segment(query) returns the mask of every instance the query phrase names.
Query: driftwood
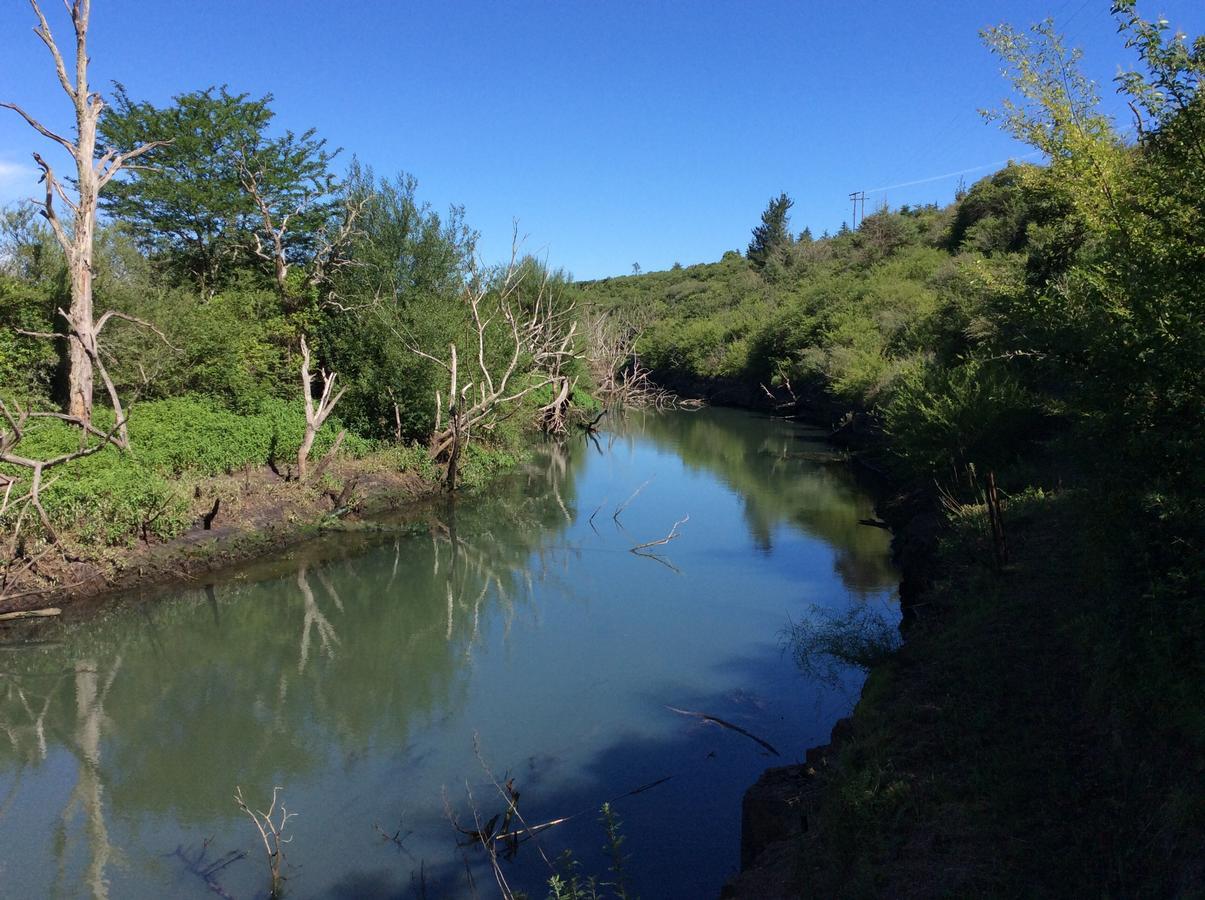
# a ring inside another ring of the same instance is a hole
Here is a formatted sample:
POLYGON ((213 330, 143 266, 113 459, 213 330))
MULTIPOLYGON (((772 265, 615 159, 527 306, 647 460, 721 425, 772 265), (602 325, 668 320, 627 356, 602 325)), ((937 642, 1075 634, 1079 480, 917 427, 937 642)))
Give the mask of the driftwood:
POLYGON ((665 537, 655 540, 643 543, 630 548, 630 552, 636 553, 640 550, 651 547, 667 544, 681 535, 678 531, 680 526, 689 520, 689 515, 686 515, 675 522, 670 530, 665 537))
MULTIPOLYGON (((496 841, 516 841, 522 843, 534 837, 538 833, 590 813, 596 812, 599 805, 595 806, 558 818, 535 825, 496 834, 492 837, 496 841)), ((604 802, 608 804, 651 790, 672 779, 674 776, 668 775, 623 793, 604 802)))
POLYGON ((622 512, 627 508, 652 480, 652 476, 643 483, 624 501, 617 507, 613 514, 612 518, 617 521, 622 512))
POLYGON ((50 607, 36 610, 18 611, 0 614, 0 622, 34 618, 53 617, 61 615, 61 609, 56 607, 50 607))
POLYGON ((347 480, 338 494, 333 491, 328 491, 327 496, 332 502, 332 515, 338 514, 342 511, 347 511, 351 497, 358 484, 359 478, 354 477, 347 480))
POLYGON ((685 710, 671 706, 665 708, 681 715, 697 718, 705 722, 712 723, 744 735, 760 745, 775 756, 782 756, 770 743, 739 726, 715 716, 701 712, 685 710))

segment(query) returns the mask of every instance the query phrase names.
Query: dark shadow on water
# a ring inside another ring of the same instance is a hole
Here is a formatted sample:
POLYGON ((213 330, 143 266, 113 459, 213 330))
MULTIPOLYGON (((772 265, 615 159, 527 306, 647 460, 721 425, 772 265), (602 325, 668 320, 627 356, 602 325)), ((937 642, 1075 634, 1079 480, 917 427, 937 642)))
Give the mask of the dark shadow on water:
MULTIPOLYGON (((835 690, 797 677, 797 695, 777 701, 736 690, 714 696, 649 689, 648 712, 662 718, 668 732, 662 737, 623 733, 578 772, 571 784, 559 784, 555 772, 546 778, 527 760, 490 760, 488 746, 482 751, 499 781, 513 776, 521 797, 518 807, 530 827, 571 815, 570 821, 542 832, 537 842, 524 842, 515 858, 500 863, 510 886, 532 898, 545 898, 551 873, 539 851, 555 864, 566 850, 571 851, 583 876, 594 875, 604 882, 613 878, 599 807, 608 799, 622 823, 624 864, 627 886, 633 895, 661 900, 692 900, 717 896, 725 880, 739 869, 741 800, 765 768, 801 762, 808 747, 827 742, 834 721, 848 712, 863 679, 853 670, 835 690), (708 713, 738 725, 775 746, 777 757, 744 734, 670 711, 670 706, 708 713), (621 795, 667 779, 630 797, 621 795)), ((408 861, 399 858, 396 870, 374 861, 373 866, 346 879, 330 897, 414 897, 408 861)), ((769 684, 782 679, 781 659, 773 655, 717 661, 714 667, 748 684, 769 684)), ((426 868, 428 897, 471 897, 462 863, 426 868)), ((506 807, 484 773, 465 772, 483 820, 506 807)), ((496 896, 496 887, 480 846, 466 848, 481 896, 496 896)), ((463 790, 449 799, 462 821, 473 819, 463 790)), ((447 826, 448 847, 453 846, 458 836, 447 826)))

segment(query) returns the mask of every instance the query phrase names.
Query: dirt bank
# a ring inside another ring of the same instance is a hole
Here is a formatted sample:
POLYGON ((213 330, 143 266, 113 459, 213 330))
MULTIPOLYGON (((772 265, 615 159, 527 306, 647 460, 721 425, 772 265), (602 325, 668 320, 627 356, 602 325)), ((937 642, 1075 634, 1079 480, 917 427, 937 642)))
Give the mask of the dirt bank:
POLYGON ((183 583, 278 551, 331 530, 354 528, 369 517, 395 510, 439 493, 439 486, 412 472, 398 471, 372 460, 337 460, 316 485, 285 480, 267 467, 248 468, 235 474, 205 479, 196 485, 191 497, 192 528, 168 541, 158 541, 151 535, 124 546, 81 545, 65 534, 57 544, 26 550, 7 566, 0 590, 0 613, 99 599, 111 593, 178 582, 183 583))

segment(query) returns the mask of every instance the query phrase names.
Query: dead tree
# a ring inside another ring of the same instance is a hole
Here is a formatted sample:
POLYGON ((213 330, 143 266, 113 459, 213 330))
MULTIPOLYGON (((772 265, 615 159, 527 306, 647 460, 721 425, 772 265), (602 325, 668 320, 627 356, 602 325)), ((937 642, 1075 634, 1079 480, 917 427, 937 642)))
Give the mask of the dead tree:
POLYGON ((513 245, 511 259, 493 286, 475 269, 464 291, 464 300, 469 309, 476 346, 472 376, 463 378, 460 355, 454 342, 445 360, 423 350, 412 342, 407 345, 412 352, 441 366, 448 374, 448 389, 435 391, 436 422, 428 447, 433 460, 448 463, 447 486, 454 489, 459 455, 477 429, 491 430, 501 411, 537 391, 553 386, 553 402, 541 408, 542 417, 562 418, 574 383, 563 372, 569 361, 580 357, 575 348, 576 327, 572 305, 557 309, 549 292, 548 277, 545 273, 527 309, 519 300, 518 293, 528 269, 519 264, 517 238, 513 245), (501 330, 510 352, 502 362, 491 364, 486 352, 487 336, 501 330))
POLYGON ((641 362, 635 348, 643 332, 643 326, 637 317, 610 312, 592 312, 583 316, 586 341, 586 358, 596 386, 597 397, 608 407, 646 407, 661 408, 696 405, 693 401, 683 400, 653 382, 649 371, 641 362))
MULTIPOLYGON (((304 335, 300 342, 302 357, 301 376, 306 422, 304 436, 298 451, 297 464, 298 480, 305 480, 308 458, 316 437, 336 405, 346 392, 346 388, 342 388, 332 397, 337 373, 320 370, 323 382, 321 394, 315 407, 312 385, 313 380, 310 370, 310 354, 304 335)), ((326 456, 320 464, 320 471, 325 468, 327 462, 337 451, 345 436, 345 432, 341 431, 326 456)))
POLYGON ((270 886, 269 897, 275 900, 283 895, 285 877, 282 870, 285 860, 284 845, 292 841, 292 837, 284 837, 289 820, 298 814, 288 813, 285 806, 281 803, 279 815, 275 814, 279 794, 282 789, 278 786, 273 788, 271 805, 267 811, 254 810, 249 807, 244 797, 240 786, 236 786, 234 797, 237 807, 252 820, 261 838, 270 872, 270 886))
POLYGON ((42 172, 40 182, 45 184, 45 198, 36 202, 65 254, 70 277, 71 299, 68 311, 58 310, 65 323, 65 333, 51 336, 67 340, 68 415, 90 425, 92 413, 94 368, 99 367, 120 421, 122 417, 112 384, 101 364, 97 336, 107 318, 123 315, 111 312, 97 321, 93 314, 93 256, 99 191, 129 162, 166 142, 153 140, 124 152, 111 147, 96 152, 97 124, 105 104, 98 93, 89 91, 86 42, 91 0, 64 0, 71 17, 75 38, 74 79, 70 73, 37 0, 29 0, 39 24, 33 30, 51 53, 60 85, 74 105, 76 130, 74 141, 51 130, 14 103, 0 103, 0 107, 11 109, 42 135, 68 151, 76 165, 74 200, 47 162, 37 151, 32 156, 42 172), (72 212, 69 228, 60 218, 54 204, 56 197, 72 212))
POLYGON ((45 471, 93 454, 110 444, 122 448, 118 435, 125 427, 125 419, 118 418, 110 432, 101 432, 89 423, 65 414, 30 412, 14 402, 12 410, 0 399, 0 415, 4 420, 0 430, 0 462, 30 470, 30 481, 28 491, 15 500, 11 499, 13 488, 18 483, 16 479, 8 478, 3 486, 4 494, 0 501, 0 517, 11 507, 20 508, 13 530, 14 551, 20 536, 22 526, 30 507, 36 512, 48 539, 53 543, 57 537, 41 500, 41 490, 47 486, 43 480, 45 471), (16 452, 19 444, 24 438, 27 424, 31 418, 53 418, 67 421, 81 428, 84 440, 91 434, 98 442, 89 446, 82 446, 79 450, 46 459, 33 459, 16 452))
POLYGON ((351 263, 346 251, 357 232, 357 222, 370 197, 346 198, 337 224, 331 222, 319 232, 305 269, 303 280, 296 291, 289 285, 291 266, 288 251, 291 222, 313 208, 332 188, 331 183, 323 184, 295 199, 288 210, 274 210, 263 184, 266 176, 246 153, 240 153, 237 160, 240 182, 255 206, 260 220, 259 228, 253 233, 255 254, 261 260, 271 265, 277 291, 282 300, 290 302, 295 294, 328 283, 333 270, 351 263))

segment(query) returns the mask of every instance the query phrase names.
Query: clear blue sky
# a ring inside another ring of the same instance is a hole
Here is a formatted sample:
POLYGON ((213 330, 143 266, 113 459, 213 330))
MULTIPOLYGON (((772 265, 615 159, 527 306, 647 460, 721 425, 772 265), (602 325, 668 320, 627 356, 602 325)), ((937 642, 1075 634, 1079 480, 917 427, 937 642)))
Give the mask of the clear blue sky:
MULTIPOLYGON (((418 2, 302 0, 93 0, 92 84, 121 80, 134 98, 164 103, 177 93, 228 82, 232 90, 275 94, 279 125, 299 130, 310 127, 386 174, 405 169, 419 179, 421 196, 438 208, 462 202, 488 261, 507 254, 513 217, 528 236, 527 246, 580 278, 629 273, 635 261, 647 270, 716 259, 727 249, 743 248, 769 197, 785 190, 794 198, 793 227, 835 230, 849 214, 848 192, 926 181, 873 194, 869 203, 948 202, 960 169, 969 183, 1008 159, 1030 152, 980 118, 978 109, 996 105, 1009 91, 977 31, 1003 19, 1022 26, 1051 15, 1085 54, 1085 66, 1117 110, 1111 79, 1133 56, 1122 47, 1105 0, 1011 0, 1006 4, 966 0, 759 2, 659 2, 655 0, 418 2)), ((0 99, 17 102, 53 126, 70 127, 70 113, 24 0, 0 0, 0 99)), ((0 109, 0 204, 35 192, 30 151, 48 146, 13 114, 0 109)), ((1165 0, 1139 6, 1146 16, 1162 13, 1191 36, 1205 31, 1205 2, 1165 0)), ((42 0, 61 40, 70 30, 59 1, 42 0)))

